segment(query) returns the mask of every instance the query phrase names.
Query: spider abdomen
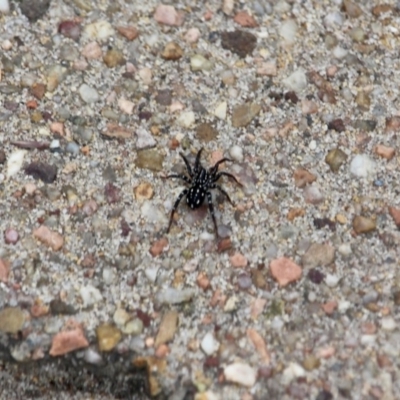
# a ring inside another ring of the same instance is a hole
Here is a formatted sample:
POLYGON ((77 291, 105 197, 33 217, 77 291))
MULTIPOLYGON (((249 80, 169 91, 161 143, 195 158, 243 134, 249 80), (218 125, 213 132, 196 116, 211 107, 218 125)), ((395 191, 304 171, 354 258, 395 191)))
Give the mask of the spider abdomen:
POLYGON ((206 188, 200 185, 196 186, 192 186, 189 190, 187 194, 186 199, 187 204, 191 209, 195 209, 201 206, 203 203, 205 199, 206 195, 206 188))

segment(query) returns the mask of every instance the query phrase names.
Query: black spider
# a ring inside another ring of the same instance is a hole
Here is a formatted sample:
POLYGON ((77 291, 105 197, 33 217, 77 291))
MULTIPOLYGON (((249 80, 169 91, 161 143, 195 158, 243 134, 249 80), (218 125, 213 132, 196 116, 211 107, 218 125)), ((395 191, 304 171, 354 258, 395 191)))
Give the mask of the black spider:
POLYGON ((182 191, 175 202, 171 214, 167 232, 169 232, 173 221, 174 214, 182 198, 186 196, 187 205, 192 209, 199 208, 203 203, 206 197, 208 202, 209 210, 213 220, 216 235, 218 238, 218 231, 210 189, 218 189, 227 199, 233 206, 233 203, 226 191, 215 183, 224 175, 234 180, 238 185, 243 186, 233 175, 227 172, 223 171, 218 172, 218 166, 225 161, 233 161, 227 158, 224 158, 220 160, 212 167, 207 171, 201 164, 200 158, 203 150, 201 148, 197 154, 193 169, 185 156, 181 152, 180 154, 186 165, 189 176, 178 174, 172 174, 167 176, 166 178, 176 178, 181 179, 191 186, 182 191))

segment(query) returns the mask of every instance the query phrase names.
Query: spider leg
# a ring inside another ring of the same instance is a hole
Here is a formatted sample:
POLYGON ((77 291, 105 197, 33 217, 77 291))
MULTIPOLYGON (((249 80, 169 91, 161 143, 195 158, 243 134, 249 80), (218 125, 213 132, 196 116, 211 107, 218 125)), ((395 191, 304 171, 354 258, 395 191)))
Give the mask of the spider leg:
POLYGON ((194 169, 195 175, 199 171, 199 167, 201 167, 201 162, 200 160, 201 154, 203 150, 203 148, 201 148, 197 154, 195 162, 194 169))
POLYGON ((193 174, 191 166, 188 160, 183 153, 180 153, 180 155, 183 159, 185 163, 187 169, 190 176, 191 177, 193 177, 193 174))
POLYGON ((222 163, 226 161, 227 161, 231 162, 232 160, 228 158, 223 158, 217 162, 216 163, 213 167, 211 167, 209 171, 212 175, 216 173, 218 169, 218 166, 222 163))
POLYGON ((227 192, 220 186, 215 184, 214 185, 213 183, 212 188, 216 188, 217 189, 224 195, 225 195, 228 200, 231 204, 233 207, 234 205, 234 204, 231 199, 227 192))
POLYGON ((191 184, 191 179, 188 177, 184 175, 176 174, 173 174, 166 176, 165 179, 172 178, 177 178, 182 180, 189 184, 191 184))
POLYGON ((215 216, 214 213, 214 207, 212 201, 212 197, 211 192, 207 191, 207 200, 209 208, 210 213, 213 221, 216 237, 218 237, 218 229, 215 216))
POLYGON ((217 173, 215 177, 214 182, 218 181, 221 177, 222 176, 226 176, 234 180, 238 185, 242 187, 243 185, 237 179, 233 174, 224 171, 220 171, 222 172, 217 173))
POLYGON ((167 233, 169 233, 173 221, 173 217, 177 208, 178 208, 180 202, 183 197, 188 193, 189 189, 184 189, 179 195, 176 201, 175 202, 171 212, 167 233))

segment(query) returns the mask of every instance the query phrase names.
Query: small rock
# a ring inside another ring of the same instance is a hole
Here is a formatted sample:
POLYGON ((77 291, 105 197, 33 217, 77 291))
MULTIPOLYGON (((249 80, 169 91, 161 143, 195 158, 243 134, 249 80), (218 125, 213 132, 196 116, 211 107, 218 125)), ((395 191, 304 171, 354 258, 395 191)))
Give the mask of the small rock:
POLYGON ((247 11, 240 11, 235 15, 234 20, 234 21, 243 27, 248 27, 253 28, 258 26, 258 24, 254 17, 248 14, 247 11))
POLYGON ((108 68, 114 68, 125 64, 125 59, 123 53, 119 50, 115 48, 112 48, 107 51, 103 58, 103 62, 105 63, 108 68))
POLYGON ((322 194, 319 186, 313 183, 314 184, 309 185, 305 187, 303 192, 304 198, 307 203, 316 205, 322 203, 325 199, 324 195, 322 194))
POLYGON ((146 169, 153 171, 161 171, 163 168, 163 163, 165 156, 158 151, 154 149, 145 149, 137 152, 137 156, 135 162, 136 167, 146 169))
POLYGON ((153 197, 154 193, 154 192, 153 188, 149 182, 143 182, 134 188, 135 199, 139 201, 148 200, 149 200, 153 197))
POLYGON ((379 17, 380 15, 388 13, 392 11, 393 7, 391 4, 379 4, 375 6, 371 9, 372 13, 375 17, 379 17))
POLYGON ((278 283, 282 287, 286 286, 291 283, 297 281, 302 276, 302 271, 301 267, 296 264, 291 260, 285 257, 281 257, 270 262, 270 270, 273 277, 278 283))
POLYGON ((297 31, 298 31, 298 27, 296 21, 292 19, 288 19, 282 23, 279 29, 279 34, 288 45, 291 45, 295 43, 297 31))
POLYGON ((307 185, 313 183, 317 179, 315 175, 311 173, 307 170, 303 168, 297 168, 293 175, 295 182, 295 186, 299 188, 303 188, 307 185))
POLYGON ((224 120, 226 119, 227 111, 227 102, 224 101, 217 105, 217 106, 214 111, 214 115, 218 118, 222 120, 224 120))
POLYGON ((196 43, 198 40, 200 36, 200 32, 198 28, 190 28, 186 33, 184 37, 187 42, 190 43, 196 43))
POLYGON ((311 114, 317 113, 318 111, 318 106, 316 102, 311 100, 305 99, 303 101, 302 99, 301 105, 302 113, 306 115, 311 114))
POLYGON ((63 246, 64 242, 63 236, 57 232, 53 231, 50 230, 47 226, 43 225, 41 225, 41 226, 33 231, 33 236, 39 240, 41 242, 50 247, 55 251, 56 251, 60 250, 63 246))
POLYGON ((200 54, 195 54, 190 58, 190 62, 191 70, 195 72, 198 71, 209 71, 213 68, 214 64, 208 59, 202 55, 200 54))
POLYGON ((132 335, 133 336, 140 335, 143 331, 144 325, 141 319, 137 318, 136 318, 127 322, 121 329, 124 334, 132 335))
POLYGON ((154 257, 159 256, 162 252, 167 250, 168 248, 169 243, 167 238, 163 238, 153 243, 149 251, 152 256, 154 257))
POLYGON ((290 362, 288 366, 284 370, 282 374, 282 382, 285 386, 287 385, 295 379, 304 377, 305 375, 305 369, 298 364, 293 362, 290 362))
POLYGON ((175 42, 170 42, 168 43, 167 43, 164 49, 161 54, 161 57, 167 60, 176 60, 180 59, 183 55, 183 49, 175 42))
POLYGON ((236 145, 235 145, 230 148, 229 153, 232 159, 237 162, 241 163, 242 162, 244 157, 243 154, 243 150, 240 146, 236 145))
POLYGON ((98 289, 91 285, 87 285, 80 288, 80 296, 81 296, 84 308, 89 307, 103 300, 103 297, 98 289))
POLYGON ((323 266, 327 266, 333 263, 335 259, 335 248, 327 244, 323 244, 313 243, 309 248, 302 258, 302 263, 303 267, 308 268, 314 268, 323 266))
POLYGON ((155 11, 154 16, 155 21, 161 24, 163 24, 173 26, 181 26, 183 23, 184 19, 183 14, 177 12, 173 6, 160 4, 161 5, 158 5, 155 11))
POLYGON ((289 77, 285 78, 282 82, 284 86, 290 90, 291 90, 298 93, 302 92, 306 87, 307 85, 307 78, 305 73, 303 69, 299 69, 291 74, 289 77))
POLYGON ((383 317, 381 321, 381 326, 383 330, 387 331, 391 331, 395 330, 396 326, 397 326, 396 322, 393 317, 389 316, 385 316, 387 317, 383 317))
POLYGON ((247 336, 250 340, 254 346, 263 363, 264 366, 270 364, 270 355, 267 349, 267 347, 265 341, 261 335, 254 329, 249 328, 246 332, 247 336))
POLYGON ((32 23, 36 22, 46 14, 49 8, 51 1, 49 0, 37 0, 33 1, 29 0, 22 0, 19 5, 22 14, 27 17, 28 21, 32 23))
POLYGON ((117 26, 116 28, 118 32, 119 33, 123 36, 130 41, 132 41, 138 37, 139 36, 139 32, 137 28, 129 26, 117 26))
POLYGON ((8 282, 8 278, 10 270, 9 266, 9 262, 0 258, 0 282, 4 282, 4 283, 8 282))
POLYGON ((320 364, 320 359, 315 356, 311 354, 311 355, 306 356, 304 360, 303 361, 303 366, 306 371, 311 371, 315 369, 319 368, 320 364))
POLYGON ((79 94, 83 101, 88 104, 97 102, 98 101, 100 97, 96 89, 93 88, 86 84, 82 84, 79 89, 79 94))
POLYGON ((354 231, 358 234, 362 234, 371 232, 375 230, 377 226, 376 219, 373 219, 362 216, 355 216, 353 220, 352 224, 354 231))
POLYGON ((4 233, 4 239, 6 244, 15 244, 17 243, 19 239, 19 235, 18 231, 13 228, 7 228, 4 233))
POLYGON ((248 32, 239 30, 234 30, 236 31, 230 32, 225 31, 221 33, 221 44, 223 48, 229 50, 243 58, 252 53, 256 46, 257 42, 257 38, 252 34, 248 32))
POLYGON ((232 266, 236 268, 244 268, 246 267, 248 262, 245 256, 238 252, 237 252, 229 258, 232 266))
POLYGON ((77 313, 77 312, 73 306, 68 304, 61 300, 57 299, 54 299, 50 301, 50 312, 54 315, 73 315, 77 313))
POLYGON ((361 16, 362 14, 362 10, 359 6, 359 5, 354 2, 350 0, 344 0, 343 2, 343 6, 344 10, 349 17, 353 18, 357 18, 361 16))
POLYGON ((165 90, 159 90, 156 95, 155 98, 155 100, 158 104, 166 106, 170 106, 172 103, 172 91, 168 89, 163 89, 165 90))
POLYGON ((393 207, 389 206, 388 209, 389 213, 393 219, 397 228, 400 229, 400 209, 398 208, 393 207))
POLYGON ((13 176, 21 170, 23 164, 24 158, 26 154, 26 150, 16 150, 8 157, 7 162, 7 179, 11 178, 13 176))
POLYGON ((376 165, 375 163, 368 155, 364 154, 357 154, 353 159, 350 164, 350 173, 355 176, 359 178, 365 178, 370 176, 374 174, 375 173, 376 165))
POLYGON ((261 106, 256 103, 245 103, 234 108, 232 112, 232 125, 235 127, 244 127, 248 125, 253 119, 253 118, 257 116, 261 110, 261 106))
POLYGON ((346 130, 344 123, 345 122, 341 119, 339 118, 333 120, 328 123, 328 129, 331 129, 336 131, 337 132, 342 132, 346 130))
POLYGON ((164 289, 157 293, 156 298, 157 301, 162 304, 177 304, 190 301, 193 297, 195 295, 195 291, 192 289, 180 289, 168 288, 164 289))
POLYGON ((232 382, 236 383, 242 386, 251 387, 255 384, 257 376, 257 371, 253 368, 247 364, 241 362, 237 362, 224 367, 224 375, 226 380, 232 382))
POLYGON ((132 131, 115 123, 109 123, 106 128, 102 133, 106 138, 115 139, 113 138, 124 139, 130 139, 133 135, 132 131))
POLYGON ((234 6, 234 0, 223 0, 222 11, 223 11, 225 15, 230 15, 232 13, 234 6))
POLYGON ((359 90, 356 96, 355 101, 359 107, 361 111, 369 111, 371 102, 370 96, 367 92, 363 90, 359 90))
POLYGON ((386 119, 386 124, 385 131, 388 132, 397 132, 400 128, 400 118, 399 116, 395 116, 386 119))
POLYGON ((218 131, 210 124, 206 122, 198 125, 196 129, 196 136, 200 141, 208 143, 216 139, 218 135, 218 131))
POLYGON ((49 354, 52 356, 60 356, 79 349, 84 348, 89 346, 89 342, 84 335, 83 330, 78 328, 72 330, 60 332, 53 337, 52 344, 49 354))
POLYGON ((111 24, 107 21, 103 20, 99 20, 85 26, 83 34, 84 38, 94 40, 105 41, 116 34, 111 24))
POLYGON ((167 311, 164 315, 159 327, 158 333, 155 340, 155 348, 162 344, 172 341, 176 331, 178 324, 178 311, 167 311))
POLYGON ((325 161, 330 167, 331 171, 335 173, 339 171, 340 167, 345 163, 348 157, 341 149, 337 148, 336 148, 329 151, 325 159, 325 161))
POLYGON ((264 76, 276 76, 277 74, 277 67, 276 62, 270 61, 268 62, 264 62, 260 64, 257 68, 257 72, 256 70, 257 75, 264 76))
POLYGON ((179 116, 176 121, 178 124, 179 125, 184 128, 189 128, 194 124, 195 120, 195 116, 194 112, 190 111, 185 111, 187 112, 182 112, 179 116))
POLYGON ((393 147, 389 147, 384 145, 379 144, 374 148, 374 152, 381 157, 386 158, 384 159, 390 160, 394 157, 395 153, 395 149, 393 147))
POLYGON ((62 35, 73 40, 78 41, 81 33, 81 26, 77 21, 71 20, 65 20, 60 23, 58 27, 58 32, 62 35))
POLYGON ((129 115, 131 115, 133 112, 135 105, 135 103, 131 101, 124 98, 120 98, 118 101, 118 105, 121 111, 129 115))
POLYGON ((15 334, 22 330, 25 320, 25 315, 21 308, 17 307, 7 307, 0 310, 0 332, 15 334))
POLYGON ((100 351, 109 351, 113 350, 120 341, 122 337, 121 331, 113 325, 105 323, 96 328, 97 343, 100 351))
POLYGON ((10 9, 9 1, 7 0, 1 0, 0 3, 0 13, 7 14, 9 13, 10 9))
POLYGON ((374 131, 377 125, 377 121, 373 120, 356 120, 354 123, 354 128, 365 132, 370 132, 374 131))
POLYGON ((211 355, 215 353, 219 348, 220 344, 219 343, 215 338, 214 334, 211 332, 207 332, 205 336, 203 338, 200 344, 201 348, 205 354, 210 356, 211 355))
POLYGON ((139 150, 147 149, 155 147, 157 143, 153 136, 145 127, 141 126, 136 130, 136 148, 139 150))

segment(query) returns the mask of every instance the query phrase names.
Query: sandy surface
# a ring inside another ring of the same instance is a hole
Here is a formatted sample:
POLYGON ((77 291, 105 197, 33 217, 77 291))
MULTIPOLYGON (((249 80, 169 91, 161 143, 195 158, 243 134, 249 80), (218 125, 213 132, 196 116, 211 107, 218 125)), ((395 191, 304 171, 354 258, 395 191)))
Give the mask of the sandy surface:
POLYGON ((0 133, 0 372, 1 398, 145 399, 155 395, 162 399, 397 399, 400 392, 399 362, 400 348, 399 321, 400 285, 399 268, 400 214, 398 156, 400 121, 399 104, 399 9, 396 3, 333 1, 172 1, 167 8, 154 1, 32 0, 12 3, 0 1, 1 80, 0 133), (202 147, 202 165, 208 168, 224 156, 233 160, 219 166, 236 177, 242 186, 223 175, 218 182, 232 199, 232 206, 219 190, 211 190, 218 230, 218 239, 206 204, 192 212, 182 199, 168 235, 166 231, 173 204, 186 185, 184 180, 165 180, 166 175, 186 173, 181 151, 191 164, 202 147))

